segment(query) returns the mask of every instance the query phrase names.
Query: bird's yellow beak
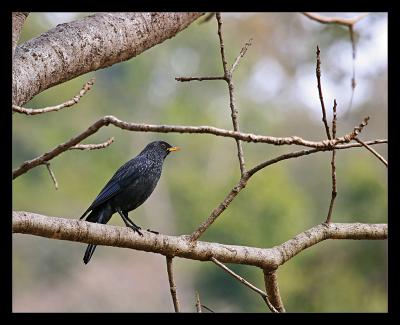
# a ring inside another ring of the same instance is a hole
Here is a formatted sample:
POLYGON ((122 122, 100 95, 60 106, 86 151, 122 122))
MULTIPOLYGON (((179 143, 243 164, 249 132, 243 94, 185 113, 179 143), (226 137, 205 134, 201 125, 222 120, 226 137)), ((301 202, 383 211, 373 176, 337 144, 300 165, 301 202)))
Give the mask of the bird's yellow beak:
POLYGON ((176 146, 174 147, 167 148, 167 150, 171 152, 176 151, 182 150, 181 149, 181 148, 176 146))

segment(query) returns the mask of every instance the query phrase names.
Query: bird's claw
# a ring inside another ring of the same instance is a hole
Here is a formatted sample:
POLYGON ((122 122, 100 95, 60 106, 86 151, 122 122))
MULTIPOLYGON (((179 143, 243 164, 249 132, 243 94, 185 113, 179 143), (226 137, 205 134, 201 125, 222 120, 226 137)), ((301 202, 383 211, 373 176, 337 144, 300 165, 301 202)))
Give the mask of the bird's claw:
POLYGON ((143 237, 143 235, 141 231, 140 232, 141 227, 137 226, 129 226, 129 228, 130 228, 135 232, 136 232, 141 236, 143 237))
POLYGON ((147 229, 147 231, 158 235, 160 233, 158 231, 154 231, 150 229, 147 229))

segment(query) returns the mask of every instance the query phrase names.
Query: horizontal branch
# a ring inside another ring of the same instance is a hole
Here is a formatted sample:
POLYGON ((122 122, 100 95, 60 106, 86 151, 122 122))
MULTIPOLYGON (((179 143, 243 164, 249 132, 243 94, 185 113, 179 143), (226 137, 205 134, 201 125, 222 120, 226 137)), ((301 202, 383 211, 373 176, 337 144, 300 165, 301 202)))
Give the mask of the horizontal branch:
POLYGON ((346 26, 350 27, 352 26, 359 21, 364 18, 369 14, 367 13, 360 14, 360 15, 350 19, 349 18, 331 17, 322 16, 314 13, 307 12, 303 12, 304 15, 312 20, 325 24, 337 24, 346 26))
POLYGON ((130 123, 120 120, 113 116, 104 116, 98 120, 83 132, 49 151, 31 160, 26 161, 20 166, 13 170, 13 179, 25 173, 31 169, 48 161, 54 158, 63 152, 76 145, 91 135, 95 133, 101 128, 110 124, 125 130, 140 132, 178 133, 201 134, 210 134, 218 136, 229 137, 242 140, 248 142, 254 142, 267 143, 277 145, 290 145, 294 144, 318 148, 329 148, 340 143, 347 143, 357 136, 365 124, 366 126, 366 120, 350 134, 340 138, 332 140, 325 140, 320 142, 308 141, 296 136, 281 138, 244 133, 222 129, 210 126, 185 126, 163 125, 157 125, 130 123))
POLYGON ((102 149, 107 147, 113 143, 114 141, 114 137, 110 137, 106 142, 98 144, 79 144, 69 148, 69 150, 89 150, 102 149))
POLYGON ((84 85, 78 95, 74 96, 73 98, 61 104, 44 108, 38 109, 34 109, 21 107, 16 105, 12 105, 13 111, 16 112, 27 115, 36 115, 51 112, 58 111, 64 108, 73 106, 73 105, 77 104, 84 95, 90 90, 94 83, 95 78, 92 78, 84 85))
POLYGON ((208 261, 213 257, 224 263, 232 263, 258 266, 264 269, 274 269, 305 249, 321 241, 328 239, 367 239, 372 240, 387 239, 387 224, 336 223, 317 225, 300 234, 283 244, 272 248, 263 248, 229 245, 202 241, 190 242, 186 236, 169 236, 143 231, 144 237, 139 236, 129 228, 105 225, 72 219, 45 216, 29 212, 19 211, 13 211, 13 233, 22 233, 55 239, 64 240, 108 246, 121 247, 156 253, 171 257, 175 256, 195 260, 208 261))
POLYGON ((13 104, 22 106, 37 94, 51 87, 92 71, 108 67, 114 64, 128 60, 140 54, 150 48, 176 35, 204 13, 198 12, 163 12, 159 13, 153 12, 101 12, 67 23, 59 24, 54 28, 16 47, 13 63, 12 94, 13 104))
POLYGON ((178 81, 182 82, 195 81, 213 80, 225 80, 225 77, 223 76, 211 76, 207 77, 176 77, 175 80, 178 81))

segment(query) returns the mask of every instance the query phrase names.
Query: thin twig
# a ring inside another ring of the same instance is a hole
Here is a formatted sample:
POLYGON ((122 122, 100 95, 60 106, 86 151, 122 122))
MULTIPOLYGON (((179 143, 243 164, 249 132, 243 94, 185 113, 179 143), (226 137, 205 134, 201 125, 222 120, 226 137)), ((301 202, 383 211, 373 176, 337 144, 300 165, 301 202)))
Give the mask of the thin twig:
POLYGON ((205 305, 202 304, 201 307, 202 307, 211 312, 211 313, 215 313, 215 311, 205 305))
POLYGON ((252 38, 250 38, 248 42, 246 42, 244 46, 241 50, 240 53, 236 59, 229 72, 230 74, 231 76, 239 63, 240 59, 244 56, 248 49, 248 47, 252 45, 252 38))
POLYGON ((326 117, 326 113, 324 101, 322 91, 321 80, 320 82, 321 74, 321 69, 320 64, 321 66, 320 54, 320 50, 318 46, 317 47, 317 53, 316 51, 317 57, 316 74, 317 80, 317 84, 321 106, 322 112, 322 120, 324 124, 327 136, 327 137, 330 141, 331 139, 329 128, 326 117))
POLYGON ((106 141, 106 142, 98 144, 79 144, 71 147, 69 150, 92 150, 105 148, 112 144, 114 141, 114 137, 111 138, 106 141))
MULTIPOLYGON (((216 17, 218 25, 218 33, 220 45, 221 59, 222 61, 225 80, 228 85, 229 95, 230 101, 231 115, 234 131, 240 132, 239 128, 238 115, 238 111, 235 106, 234 89, 234 85, 232 79, 232 73, 228 70, 227 63, 225 55, 224 45, 222 33, 222 20, 220 12, 216 13, 216 17)), ((244 157, 242 145, 240 140, 236 139, 239 163, 241 174, 243 176, 246 170, 244 157)), ((243 55, 247 51, 247 47, 245 45, 243 55)))
POLYGON ((286 311, 282 301, 279 289, 277 275, 276 270, 269 270, 263 269, 265 286, 266 287, 266 291, 270 300, 272 305, 279 311, 277 312, 284 312, 286 311))
POLYGON ((388 166, 388 162, 375 150, 368 145, 368 143, 366 143, 361 140, 357 137, 355 137, 354 140, 361 144, 363 146, 376 156, 376 157, 384 163, 387 168, 388 166))
POLYGON ((173 272, 172 263, 173 258, 169 256, 166 256, 167 268, 168 277, 169 281, 171 296, 173 301, 174 307, 175 312, 180 312, 179 301, 177 295, 176 285, 175 284, 173 272))
POLYGON ((207 13, 203 19, 198 22, 198 24, 202 24, 207 22, 211 20, 215 14, 215 12, 210 12, 212 13, 207 13))
POLYGON ((327 17, 323 16, 313 13, 307 12, 303 12, 304 15, 313 20, 324 24, 337 24, 347 26, 352 26, 359 21, 368 15, 370 13, 366 13, 360 14, 360 15, 350 19, 349 18, 331 17, 327 17))
POLYGON ((228 137, 242 140, 247 142, 262 143, 267 143, 277 145, 300 145, 308 147, 317 148, 323 150, 327 148, 331 148, 339 144, 348 143, 352 140, 362 131, 363 127, 367 125, 369 117, 366 117, 363 122, 350 133, 335 140, 326 140, 318 142, 306 140, 296 136, 282 138, 244 133, 207 126, 185 126, 163 125, 156 125, 129 123, 118 119, 113 116, 104 116, 98 120, 81 133, 40 156, 24 162, 17 168, 13 170, 13 179, 14 179, 43 163, 52 159, 67 150, 71 147, 78 144, 83 140, 95 133, 104 126, 111 124, 121 129, 139 132, 179 133, 200 134, 212 134, 217 136, 228 137))
MULTIPOLYGON (((325 222, 330 224, 335 199, 337 195, 336 178, 336 166, 335 162, 336 150, 334 147, 332 151, 331 168, 332 188, 330 205, 329 206, 328 214, 325 222)), ((333 114, 332 127, 332 131, 333 139, 337 138, 336 137, 336 132, 337 114, 336 110, 337 106, 336 99, 334 99, 333 114)))
POLYGON ((214 208, 209 217, 189 236, 189 241, 193 242, 197 240, 226 209, 234 199, 246 185, 249 177, 247 173, 239 179, 238 183, 228 194, 224 199, 218 206, 214 208))
POLYGON ((178 81, 183 82, 194 81, 213 80, 224 80, 226 79, 222 76, 211 76, 207 77, 176 77, 175 80, 178 81))
POLYGON ((56 190, 58 190, 58 183, 56 179, 55 175, 52 170, 50 166, 50 163, 48 162, 43 163, 45 164, 48 171, 51 177, 54 184, 56 190))
POLYGON ((66 107, 70 107, 78 103, 83 96, 90 90, 94 83, 95 78, 92 78, 83 86, 78 95, 75 96, 71 99, 61 104, 54 106, 38 109, 24 108, 16 105, 12 105, 13 111, 16 112, 23 114, 30 115, 36 115, 45 113, 58 111, 66 107))
POLYGON ((199 294, 197 290, 196 293, 196 305, 195 303, 197 313, 202 313, 202 306, 200 300, 199 294))
POLYGON ((217 260, 216 258, 212 257, 209 259, 235 278, 236 279, 251 289, 261 295, 261 296, 266 303, 270 310, 275 313, 278 313, 278 311, 270 302, 266 293, 255 286, 234 272, 222 263, 217 260))

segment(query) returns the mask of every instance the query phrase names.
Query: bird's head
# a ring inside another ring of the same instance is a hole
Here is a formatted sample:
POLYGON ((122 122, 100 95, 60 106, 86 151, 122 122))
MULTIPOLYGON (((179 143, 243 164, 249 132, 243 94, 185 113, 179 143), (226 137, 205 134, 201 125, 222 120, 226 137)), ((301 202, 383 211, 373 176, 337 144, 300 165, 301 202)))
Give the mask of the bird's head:
POLYGON ((155 141, 150 143, 145 147, 141 153, 141 154, 145 154, 149 155, 153 157, 160 158, 164 159, 169 153, 180 150, 180 148, 175 146, 173 146, 164 141, 155 141))

